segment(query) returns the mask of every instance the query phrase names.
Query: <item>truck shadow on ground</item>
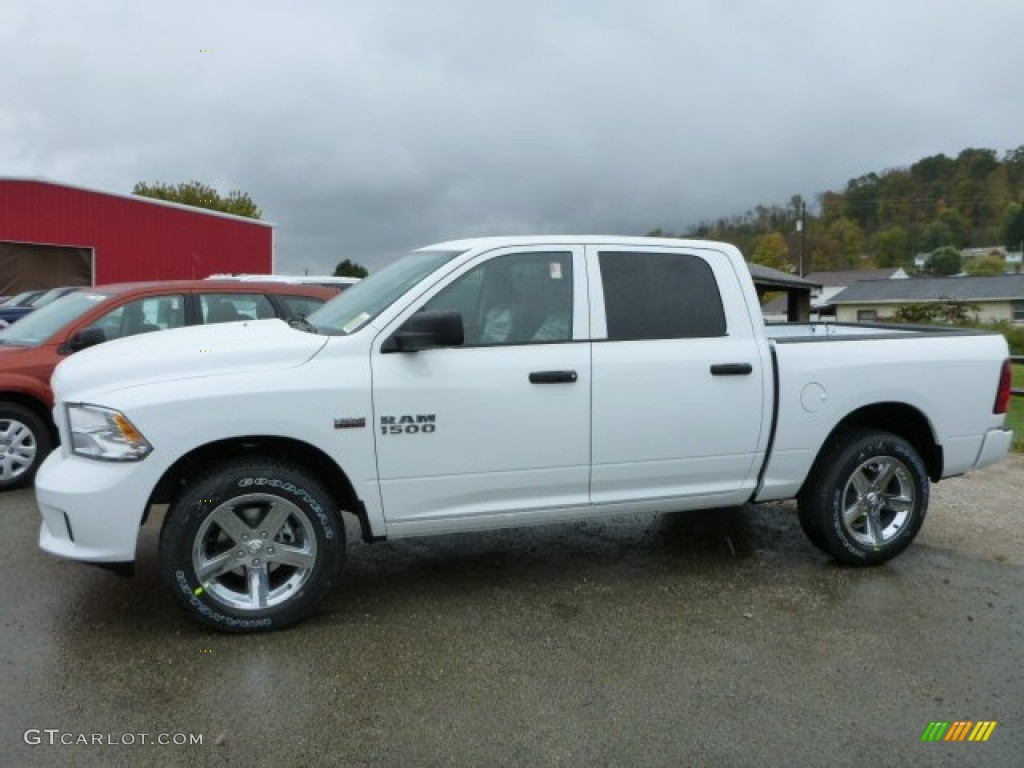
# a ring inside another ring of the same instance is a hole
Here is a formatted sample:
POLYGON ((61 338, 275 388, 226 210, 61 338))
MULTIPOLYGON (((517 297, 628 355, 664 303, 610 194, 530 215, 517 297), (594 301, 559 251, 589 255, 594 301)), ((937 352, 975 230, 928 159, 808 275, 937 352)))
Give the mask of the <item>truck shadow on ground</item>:
MULTIPOLYGON (((791 505, 763 505, 646 515, 628 515, 587 522, 399 540, 368 544, 360 540, 357 527, 349 523, 347 557, 337 582, 319 611, 301 625, 344 621, 348 611, 388 613, 409 600, 455 601, 490 591, 535 593, 571 589, 580 584, 615 584, 642 581, 686 584, 688 579, 732 581, 758 564, 790 570, 819 569, 830 561, 806 543, 791 505)), ((139 631, 206 632, 185 617, 162 579, 156 553, 161 520, 155 518, 142 531, 135 577, 128 579, 74 563, 56 564, 75 585, 67 628, 134 633, 139 631)))

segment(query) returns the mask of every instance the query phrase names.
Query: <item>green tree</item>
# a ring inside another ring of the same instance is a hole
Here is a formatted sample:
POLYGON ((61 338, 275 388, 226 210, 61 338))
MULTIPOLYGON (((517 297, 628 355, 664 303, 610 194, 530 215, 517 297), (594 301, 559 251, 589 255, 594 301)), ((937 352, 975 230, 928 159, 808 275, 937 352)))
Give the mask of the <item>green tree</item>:
POLYGON ((996 253, 992 253, 968 259, 964 265, 964 271, 968 274, 974 276, 980 276, 984 275, 991 276, 1004 274, 1005 270, 1005 263, 1003 257, 996 253))
POLYGON ((948 244, 961 248, 968 246, 970 239, 970 231, 969 224, 962 214, 958 211, 954 209, 945 209, 939 215, 938 220, 947 227, 950 234, 950 240, 948 244))
POLYGON ((909 236, 906 230, 901 227, 895 226, 880 232, 875 239, 875 262, 880 267, 896 267, 909 263, 912 255, 909 236))
POLYGON ((939 248, 932 252, 927 262, 925 267, 929 274, 937 276, 949 276, 959 274, 962 269, 962 256, 959 250, 951 246, 945 246, 939 248))
POLYGON ((920 243, 922 250, 931 252, 942 247, 952 246, 954 241, 954 236, 948 225, 944 221, 935 220, 928 223, 922 231, 920 243))
POLYGON ((196 207, 219 211, 240 216, 257 219, 262 218, 262 212, 248 194, 237 190, 230 191, 226 196, 222 196, 215 188, 198 181, 194 180, 189 182, 175 185, 158 182, 150 184, 143 182, 136 183, 131 192, 135 195, 169 201, 196 207))
POLYGON ((751 261, 758 264, 775 269, 784 270, 789 266, 788 257, 788 246, 785 238, 780 232, 772 232, 759 238, 751 256, 751 261))
POLYGON ((1009 250, 1020 250, 1024 241, 1024 207, 1019 203, 1009 203, 1004 210, 1002 226, 1003 243, 1009 250))
POLYGON ((864 233, 860 225, 851 218, 841 217, 828 226, 828 235, 837 245, 837 256, 838 262, 835 267, 842 269, 853 267, 857 264, 860 256, 864 251, 865 243, 864 233))
POLYGON ((346 258, 337 265, 334 271, 334 276, 343 277, 347 277, 364 278, 368 276, 369 272, 365 267, 346 258))

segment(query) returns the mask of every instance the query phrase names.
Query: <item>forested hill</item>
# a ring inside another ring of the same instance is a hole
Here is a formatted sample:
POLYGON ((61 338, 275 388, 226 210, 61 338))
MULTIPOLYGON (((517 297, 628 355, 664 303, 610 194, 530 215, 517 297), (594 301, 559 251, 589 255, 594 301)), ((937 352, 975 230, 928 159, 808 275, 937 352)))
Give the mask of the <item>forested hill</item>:
MULTIPOLYGON (((1024 145, 1001 156, 992 149, 965 149, 954 158, 941 154, 921 159, 910 166, 871 173, 849 181, 843 191, 825 191, 814 201, 806 201, 806 271, 911 265, 915 253, 932 252, 943 246, 968 247, 1006 246, 1011 251, 1021 250, 1024 233, 1024 145)), ((797 231, 804 199, 795 194, 786 205, 759 206, 743 215, 706 222, 678 236, 723 240, 737 245, 749 259, 777 268, 796 268, 800 256, 801 234, 797 231)), ((653 235, 667 234, 659 229, 653 235)))

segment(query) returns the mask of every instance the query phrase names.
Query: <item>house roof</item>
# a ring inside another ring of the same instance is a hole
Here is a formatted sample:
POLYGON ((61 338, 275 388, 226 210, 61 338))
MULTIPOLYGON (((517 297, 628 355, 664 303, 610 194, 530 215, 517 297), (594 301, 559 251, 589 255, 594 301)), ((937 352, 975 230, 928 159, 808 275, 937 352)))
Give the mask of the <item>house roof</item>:
POLYGON ((825 271, 811 272, 805 277, 811 281, 830 286, 837 286, 850 285, 857 282, 868 280, 878 280, 889 279, 902 269, 898 267, 881 269, 825 271))
POLYGON ((862 281, 853 284, 831 298, 830 304, 885 303, 921 302, 946 300, 967 301, 993 301, 1024 300, 1024 274, 1009 274, 1000 276, 976 276, 862 281))
POLYGON ((821 287, 821 283, 760 265, 747 262, 748 268, 755 283, 759 285, 777 288, 801 288, 808 289, 821 287))

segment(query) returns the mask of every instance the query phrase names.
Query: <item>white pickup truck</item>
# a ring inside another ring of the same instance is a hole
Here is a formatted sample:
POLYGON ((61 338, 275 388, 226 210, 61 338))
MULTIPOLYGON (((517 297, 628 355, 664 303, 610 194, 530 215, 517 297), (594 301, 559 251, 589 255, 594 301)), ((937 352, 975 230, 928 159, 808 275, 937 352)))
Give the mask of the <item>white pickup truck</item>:
POLYGON ((366 541, 597 518, 609 514, 697 509, 797 498, 801 525, 812 543, 844 564, 885 563, 912 542, 926 515, 930 482, 987 465, 1006 455, 1013 435, 1003 426, 1011 388, 1006 344, 1002 336, 961 330, 809 325, 766 330, 748 268, 735 247, 712 242, 618 237, 525 237, 448 242, 418 250, 355 285, 303 321, 264 320, 188 328, 115 341, 74 355, 60 365, 53 378, 61 447, 48 457, 36 478, 43 550, 59 556, 131 569, 140 527, 154 505, 168 505, 160 537, 160 565, 173 592, 195 619, 225 631, 277 629, 306 615, 333 584, 345 553, 344 510, 357 516, 366 541))

